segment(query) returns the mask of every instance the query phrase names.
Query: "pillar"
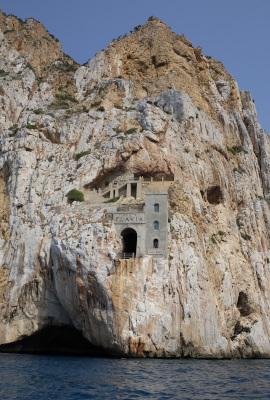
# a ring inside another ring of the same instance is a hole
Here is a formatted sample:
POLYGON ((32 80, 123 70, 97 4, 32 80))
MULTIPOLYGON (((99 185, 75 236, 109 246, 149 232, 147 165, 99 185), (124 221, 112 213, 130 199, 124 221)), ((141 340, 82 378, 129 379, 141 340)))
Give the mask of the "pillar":
POLYGON ((127 183, 127 188, 126 197, 131 197, 131 183, 127 183))
POLYGON ((142 190, 141 191, 142 185, 140 180, 137 184, 136 191, 136 199, 140 199, 141 198, 141 194, 142 190))

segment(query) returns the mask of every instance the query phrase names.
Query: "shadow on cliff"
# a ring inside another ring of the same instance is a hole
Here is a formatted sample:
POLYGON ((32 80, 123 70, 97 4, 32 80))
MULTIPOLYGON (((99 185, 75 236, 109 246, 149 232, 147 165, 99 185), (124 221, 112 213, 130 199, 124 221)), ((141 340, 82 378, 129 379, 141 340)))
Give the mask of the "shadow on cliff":
POLYGON ((93 345, 86 340, 78 330, 70 326, 60 326, 56 327, 50 326, 52 327, 46 327, 30 336, 15 342, 6 344, 0 346, 0 353, 8 353, 41 354, 70 355, 104 357, 109 355, 103 349, 93 345))

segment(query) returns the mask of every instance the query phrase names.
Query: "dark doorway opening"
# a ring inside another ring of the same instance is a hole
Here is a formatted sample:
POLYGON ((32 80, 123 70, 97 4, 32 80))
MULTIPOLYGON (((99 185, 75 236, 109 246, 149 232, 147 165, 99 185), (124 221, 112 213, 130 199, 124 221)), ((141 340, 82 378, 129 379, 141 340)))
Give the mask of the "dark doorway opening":
POLYGON ((131 196, 135 198, 136 200, 137 196, 137 184, 131 184, 131 196))
POLYGON ((131 228, 127 228, 122 231, 121 235, 123 239, 123 253, 130 253, 130 254, 134 253, 134 257, 136 255, 137 241, 137 234, 135 230, 131 228))
POLYGON ((153 242, 153 248, 159 249, 158 248, 159 246, 158 239, 154 239, 153 242))

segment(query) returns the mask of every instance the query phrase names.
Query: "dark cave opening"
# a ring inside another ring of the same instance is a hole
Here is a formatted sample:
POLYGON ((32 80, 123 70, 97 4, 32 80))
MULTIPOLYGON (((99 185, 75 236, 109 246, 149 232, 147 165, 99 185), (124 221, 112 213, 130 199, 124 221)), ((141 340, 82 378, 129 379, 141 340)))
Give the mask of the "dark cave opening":
POLYGON ((206 193, 208 202, 215 205, 222 203, 223 199, 223 195, 220 186, 213 186, 208 188, 206 193))
POLYGON ((0 345, 0 353, 13 353, 36 354, 74 355, 85 356, 104 357, 110 355, 109 352, 99 347, 93 345, 83 337, 82 333, 73 327, 71 326, 51 326, 44 328, 30 336, 25 337, 15 342, 0 345))
POLYGON ((239 294, 237 303, 237 307, 239 311, 241 316, 246 316, 250 315, 253 311, 253 310, 249 303, 247 294, 241 291, 239 294))
POLYGON ((121 235, 123 239, 123 253, 134 253, 134 255, 136 255, 137 241, 137 234, 135 230, 131 228, 127 228, 122 231, 121 235))

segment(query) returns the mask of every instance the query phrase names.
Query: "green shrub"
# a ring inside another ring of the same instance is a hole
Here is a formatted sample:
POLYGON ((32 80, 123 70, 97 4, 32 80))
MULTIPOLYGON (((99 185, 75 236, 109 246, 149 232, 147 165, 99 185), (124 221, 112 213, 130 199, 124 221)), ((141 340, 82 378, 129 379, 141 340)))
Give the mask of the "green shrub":
POLYGON ((67 93, 63 94, 55 94, 55 96, 58 100, 63 101, 69 101, 74 103, 78 103, 78 100, 74 98, 71 94, 67 93))
POLYGON ((18 124, 16 124, 14 125, 8 129, 10 131, 12 131, 8 133, 10 137, 15 136, 19 129, 18 124))
POLYGON ((36 115, 43 114, 43 111, 41 109, 37 109, 33 111, 36 115))
POLYGON ((66 194, 67 200, 69 204, 74 203, 72 202, 77 201, 81 202, 84 201, 84 194, 80 191, 76 189, 73 189, 66 194))
MULTIPOLYGON (((67 72, 73 72, 77 70, 77 69, 76 65, 72 64, 70 64, 66 61, 64 61, 60 59, 61 63, 58 64, 53 66, 56 68, 67 72)), ((57 39, 53 37, 53 35, 50 35, 55 39, 57 39)))
POLYGON ((38 129, 38 126, 34 124, 35 125, 29 124, 25 126, 27 127, 26 128, 31 130, 32 129, 38 129))
POLYGON ((119 134, 120 133, 124 132, 120 129, 118 128, 113 128, 113 132, 114 131, 119 134))
POLYGON ((51 103, 48 107, 48 109, 55 110, 65 109, 69 108, 69 104, 63 101, 56 103, 51 103))
POLYGON ((127 130, 123 133, 126 135, 128 134, 132 134, 136 132, 137 132, 137 128, 131 128, 127 130))
POLYGON ((4 34, 16 32, 16 30, 14 29, 9 29, 7 30, 6 30, 3 32, 4 34))
POLYGON ((101 101, 97 101, 99 102, 95 102, 91 104, 91 108, 93 108, 98 107, 101 103, 101 101))
POLYGON ((211 238, 211 240, 213 244, 217 244, 217 241, 213 235, 211 238))
POLYGON ((89 111, 84 105, 83 108, 75 110, 73 110, 73 114, 88 113, 89 111))
POLYGON ((114 105, 115 108, 118 109, 124 110, 124 107, 120 105, 114 105))
POLYGON ((38 82, 39 83, 43 82, 45 79, 45 78, 41 76, 37 76, 39 77, 36 77, 36 79, 38 82))
POLYGON ((28 68, 34 72, 35 74, 35 72, 32 66, 28 61, 26 65, 27 67, 28 68))
POLYGON ((49 155, 48 161, 51 162, 53 161, 54 157, 52 154, 50 157, 49 155))
POLYGON ((251 240, 251 236, 250 236, 247 234, 241 233, 241 237, 245 240, 251 240))
POLYGON ((256 198, 260 199, 258 200, 262 200, 265 198, 263 196, 256 194, 255 193, 256 198))
POLYGON ((105 110, 106 109, 102 106, 101 105, 98 109, 97 107, 97 111, 104 112, 105 110))
POLYGON ((227 150, 233 154, 235 155, 244 151, 244 150, 242 146, 235 146, 231 147, 227 147, 227 150))
POLYGON ((218 233, 220 236, 223 236, 227 234, 223 231, 219 230, 218 233))
POLYGON ((89 111, 85 105, 83 105, 82 109, 79 111, 83 113, 88 113, 89 111))
POLYGON ((75 155, 75 158, 77 161, 82 157, 90 154, 91 153, 88 149, 88 151, 84 151, 79 153, 75 155))
POLYGON ((121 197, 117 197, 110 199, 105 202, 106 203, 112 203, 117 202, 120 198, 121 197))
POLYGON ((240 169, 236 168, 235 169, 234 167, 233 172, 238 172, 239 174, 243 174, 243 173, 240 169))
POLYGON ((0 69, 0 77, 6 76, 10 73, 5 71, 6 70, 0 69))

